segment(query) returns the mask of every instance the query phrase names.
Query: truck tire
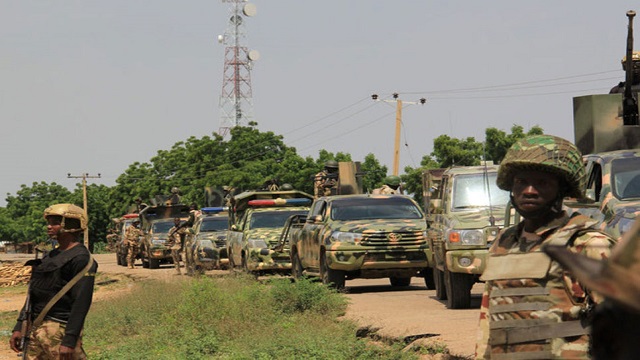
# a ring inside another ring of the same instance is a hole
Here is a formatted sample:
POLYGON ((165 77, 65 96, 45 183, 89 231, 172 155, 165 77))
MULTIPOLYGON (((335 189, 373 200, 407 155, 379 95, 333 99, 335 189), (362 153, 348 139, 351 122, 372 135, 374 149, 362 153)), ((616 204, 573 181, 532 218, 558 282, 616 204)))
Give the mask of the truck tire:
POLYGON ((429 268, 424 268, 423 273, 426 289, 431 290, 435 289, 435 285, 434 274, 429 268))
POLYGON ((447 299, 447 308, 452 309, 465 309, 470 307, 470 284, 471 282, 468 274, 452 273, 445 268, 444 274, 447 299))
POLYGON ((409 286, 411 281, 411 277, 390 277, 390 282, 393 287, 404 287, 409 286))
POLYGON ((160 260, 158 259, 150 258, 148 259, 149 269, 158 269, 160 266, 160 260))
POLYGON ((122 266, 127 266, 128 264, 127 255, 119 255, 120 257, 120 261, 122 266))
POLYGON ((441 271, 435 267, 433 269, 433 276, 435 284, 436 296, 437 300, 445 300, 447 299, 447 295, 445 287, 444 275, 442 271, 441 271))
MULTIPOLYGON (((298 255, 297 252, 293 252, 292 259, 292 269, 291 274, 294 279, 298 279, 302 278, 303 274, 303 269, 298 255)), ((291 250, 294 251, 296 250, 291 250)))
POLYGON ((324 252, 320 259, 320 274, 323 284, 334 288, 338 290, 344 289, 345 285, 345 275, 344 271, 330 269, 326 263, 326 258, 324 252))

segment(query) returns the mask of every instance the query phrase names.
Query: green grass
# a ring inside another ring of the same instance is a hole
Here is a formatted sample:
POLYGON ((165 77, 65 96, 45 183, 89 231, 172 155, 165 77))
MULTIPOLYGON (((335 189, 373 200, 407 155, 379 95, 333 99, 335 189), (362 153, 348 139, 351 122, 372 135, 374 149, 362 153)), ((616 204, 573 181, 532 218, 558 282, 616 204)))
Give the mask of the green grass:
POLYGON ((139 285, 130 293, 112 300, 94 303, 87 319, 84 335, 85 348, 90 359, 372 359, 416 359, 415 353, 401 351, 401 345, 380 345, 356 337, 356 327, 352 322, 336 320, 346 311, 347 301, 344 296, 314 282, 303 280, 292 283, 287 279, 273 279, 262 285, 250 276, 230 276, 215 278, 204 277, 171 283, 150 282, 139 285))

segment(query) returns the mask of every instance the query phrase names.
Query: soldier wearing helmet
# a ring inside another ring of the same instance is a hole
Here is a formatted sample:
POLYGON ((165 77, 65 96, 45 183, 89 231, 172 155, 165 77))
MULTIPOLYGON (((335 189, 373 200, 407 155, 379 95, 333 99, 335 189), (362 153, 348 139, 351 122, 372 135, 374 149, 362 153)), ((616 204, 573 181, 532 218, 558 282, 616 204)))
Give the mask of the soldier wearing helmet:
MULTIPOLYGON (((632 91, 636 92, 640 90, 640 52, 632 52, 632 72, 633 76, 632 87, 632 91)), ((611 89, 609 93, 612 94, 620 93, 624 93, 625 83, 624 81, 618 84, 611 89)), ((625 55, 621 61, 622 65, 622 69, 626 72, 626 66, 627 60, 625 55)))
POLYGON ((59 246, 34 263, 29 288, 30 312, 25 304, 10 339, 10 346, 15 352, 24 351, 27 359, 50 359, 54 358, 82 359, 87 358, 82 348, 81 334, 85 319, 92 301, 95 274, 98 266, 85 246, 80 242, 83 233, 87 228, 87 219, 83 209, 73 204, 57 204, 49 207, 44 211, 44 217, 47 222, 47 235, 57 240, 59 246), (26 349, 19 349, 22 335, 21 323, 26 317, 29 313, 33 323, 29 333, 29 341, 26 349))
POLYGON ((385 177, 383 186, 372 191, 372 194, 403 194, 401 187, 400 189, 401 180, 398 176, 392 175, 385 177))
POLYGON ((518 357, 552 359, 589 358, 588 315, 593 305, 603 300, 598 294, 591 292, 542 252, 542 247, 551 244, 567 247, 570 251, 599 259, 608 257, 614 241, 611 237, 592 228, 598 222, 583 215, 570 216, 561 208, 564 197, 582 197, 586 174, 580 152, 568 140, 548 135, 534 135, 516 142, 508 151, 498 170, 497 186, 511 192, 511 203, 524 220, 501 231, 489 249, 487 264, 481 278, 486 283, 482 299, 476 357, 481 359, 518 357))
POLYGON ((127 247, 127 264, 129 269, 134 269, 135 261, 138 254, 140 250, 140 237, 144 235, 141 229, 139 229, 140 220, 136 218, 125 230, 124 241, 127 247))
POLYGON ((592 355, 594 359, 636 359, 640 351, 640 317, 640 221, 636 220, 630 230, 625 233, 621 241, 614 247, 610 258, 606 260, 596 260, 570 251, 564 247, 558 246, 547 246, 543 249, 550 257, 557 261, 588 287, 598 292, 606 297, 605 301, 597 305, 593 317, 591 329, 592 347, 592 355))
POLYGON ((316 198, 323 196, 330 196, 336 188, 338 184, 338 170, 339 166, 337 161, 333 160, 325 161, 324 169, 320 172, 314 176, 314 194, 316 198))

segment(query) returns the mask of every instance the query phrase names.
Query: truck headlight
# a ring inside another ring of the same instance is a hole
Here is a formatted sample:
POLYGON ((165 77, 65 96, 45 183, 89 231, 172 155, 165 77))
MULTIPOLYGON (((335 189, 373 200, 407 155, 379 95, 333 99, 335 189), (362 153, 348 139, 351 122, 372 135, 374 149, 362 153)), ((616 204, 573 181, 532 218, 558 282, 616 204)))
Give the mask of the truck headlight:
POLYGON ((362 234, 360 233, 343 232, 339 231, 336 231, 332 233, 331 238, 333 242, 341 242, 354 244, 359 243, 362 239, 362 234))
POLYGON ((449 230, 447 233, 447 238, 448 242, 455 244, 464 245, 480 245, 484 244, 484 236, 482 230, 449 230))
POLYGON ((248 242, 249 247, 256 248, 267 248, 268 246, 265 240, 259 239, 249 239, 248 242))

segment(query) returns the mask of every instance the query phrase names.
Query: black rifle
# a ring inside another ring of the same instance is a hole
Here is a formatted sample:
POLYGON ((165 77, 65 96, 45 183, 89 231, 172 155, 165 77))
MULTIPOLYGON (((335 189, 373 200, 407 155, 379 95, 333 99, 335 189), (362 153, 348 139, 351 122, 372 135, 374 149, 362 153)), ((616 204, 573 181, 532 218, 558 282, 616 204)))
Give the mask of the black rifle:
MULTIPOLYGON (((27 359, 27 349, 29 341, 30 333, 32 329, 32 315, 31 292, 31 286, 32 282, 30 278, 29 282, 27 294, 24 307, 23 312, 20 316, 22 320, 21 327, 21 336, 19 347, 22 352, 22 359, 27 359)), ((38 257, 38 248, 35 251, 35 259, 29 260, 25 263, 25 266, 31 266, 32 270, 31 277, 33 276, 33 269, 42 262, 38 257)))

